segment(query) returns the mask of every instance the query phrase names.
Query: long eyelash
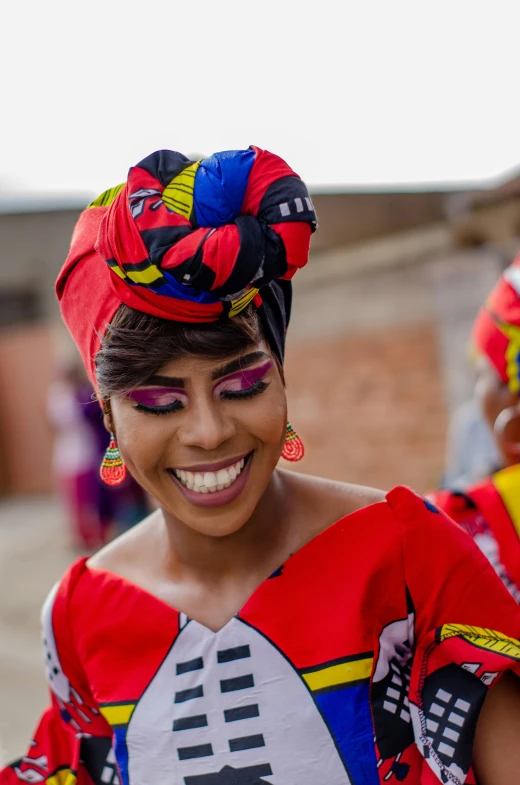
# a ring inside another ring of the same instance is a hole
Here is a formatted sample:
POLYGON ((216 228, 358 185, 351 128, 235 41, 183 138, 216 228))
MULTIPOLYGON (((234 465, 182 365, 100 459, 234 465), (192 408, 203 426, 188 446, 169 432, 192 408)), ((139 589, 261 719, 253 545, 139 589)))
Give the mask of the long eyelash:
POLYGON ((138 403, 133 407, 135 410, 154 415, 164 415, 172 413, 184 409, 184 405, 179 402, 181 401, 175 401, 170 404, 160 407, 151 406, 138 403))
POLYGON ((224 391, 220 394, 222 399, 227 400, 241 399, 242 400, 251 398, 265 391, 270 383, 268 382, 259 381, 243 391, 224 391))

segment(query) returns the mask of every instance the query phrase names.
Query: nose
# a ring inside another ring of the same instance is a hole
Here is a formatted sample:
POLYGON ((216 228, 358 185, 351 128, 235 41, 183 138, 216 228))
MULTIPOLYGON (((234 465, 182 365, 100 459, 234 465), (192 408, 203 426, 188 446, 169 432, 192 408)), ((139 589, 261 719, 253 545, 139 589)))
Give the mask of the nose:
POLYGON ((215 450, 222 444, 234 436, 236 432, 236 426, 234 420, 228 416, 216 405, 209 401, 205 401, 187 408, 182 424, 178 429, 177 436, 181 444, 188 447, 198 447, 207 451, 215 450))

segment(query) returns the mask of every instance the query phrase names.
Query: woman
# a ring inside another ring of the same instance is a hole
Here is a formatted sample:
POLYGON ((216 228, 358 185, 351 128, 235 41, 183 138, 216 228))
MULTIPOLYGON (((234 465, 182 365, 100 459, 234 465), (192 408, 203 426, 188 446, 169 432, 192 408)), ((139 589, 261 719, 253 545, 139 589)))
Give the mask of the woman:
POLYGON ((475 392, 485 419, 494 434, 502 468, 487 478, 471 485, 463 490, 445 490, 429 494, 429 498, 468 531, 489 560, 515 599, 520 602, 520 403, 520 256, 499 279, 476 320, 473 331, 473 342, 478 353, 475 392))
POLYGON ((52 706, 41 720, 28 755, 5 770, 1 782, 95 783, 207 785, 220 784, 374 785, 394 779, 408 783, 475 782, 472 763, 481 785, 513 785, 519 767, 520 694, 515 677, 503 672, 520 665, 520 611, 471 540, 430 504, 403 487, 384 493, 277 469, 279 457, 301 458, 302 445, 288 424, 282 364, 290 304, 290 279, 306 262, 316 219, 305 185, 281 158, 255 148, 218 154, 195 164, 174 151, 156 152, 130 170, 127 183, 103 194, 80 218, 57 289, 63 313, 97 389, 112 442, 102 472, 111 483, 123 477, 125 465, 160 508, 89 560, 77 560, 48 598, 43 611, 43 629, 52 706))

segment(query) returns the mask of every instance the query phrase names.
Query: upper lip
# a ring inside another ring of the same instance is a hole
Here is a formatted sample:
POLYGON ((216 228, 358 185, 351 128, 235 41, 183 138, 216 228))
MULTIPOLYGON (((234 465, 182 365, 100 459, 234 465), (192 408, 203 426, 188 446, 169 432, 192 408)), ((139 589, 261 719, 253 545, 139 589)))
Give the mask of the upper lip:
POLYGON ((249 456, 251 451, 250 451, 237 457, 227 459, 211 464, 203 464, 192 466, 173 467, 175 471, 185 471, 193 473, 215 472, 233 465, 239 462, 249 456))

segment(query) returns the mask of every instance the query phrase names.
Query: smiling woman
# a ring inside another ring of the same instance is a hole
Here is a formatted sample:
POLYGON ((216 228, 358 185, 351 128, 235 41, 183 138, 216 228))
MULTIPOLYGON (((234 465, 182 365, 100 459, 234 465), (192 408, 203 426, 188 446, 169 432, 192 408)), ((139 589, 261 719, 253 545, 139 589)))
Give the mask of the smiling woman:
POLYGON ((49 595, 41 618, 52 704, 40 723, 27 755, 0 772, 0 785, 46 782, 50 785, 167 785, 375 785, 394 779, 409 785, 474 782, 473 760, 482 785, 514 785, 520 765, 518 745, 495 744, 497 733, 520 731, 520 700, 515 676, 500 679, 506 670, 520 671, 520 611, 474 543, 434 506, 404 487, 382 492, 279 469, 279 457, 300 458, 304 450, 288 420, 282 362, 291 301, 290 279, 306 262, 316 216, 305 185, 281 158, 253 147, 194 162, 171 150, 154 153, 130 170, 127 182, 104 193, 81 216, 57 288, 62 311, 96 388, 112 440, 104 475, 114 483, 125 467, 159 503, 156 512, 89 559, 79 559, 49 595))

